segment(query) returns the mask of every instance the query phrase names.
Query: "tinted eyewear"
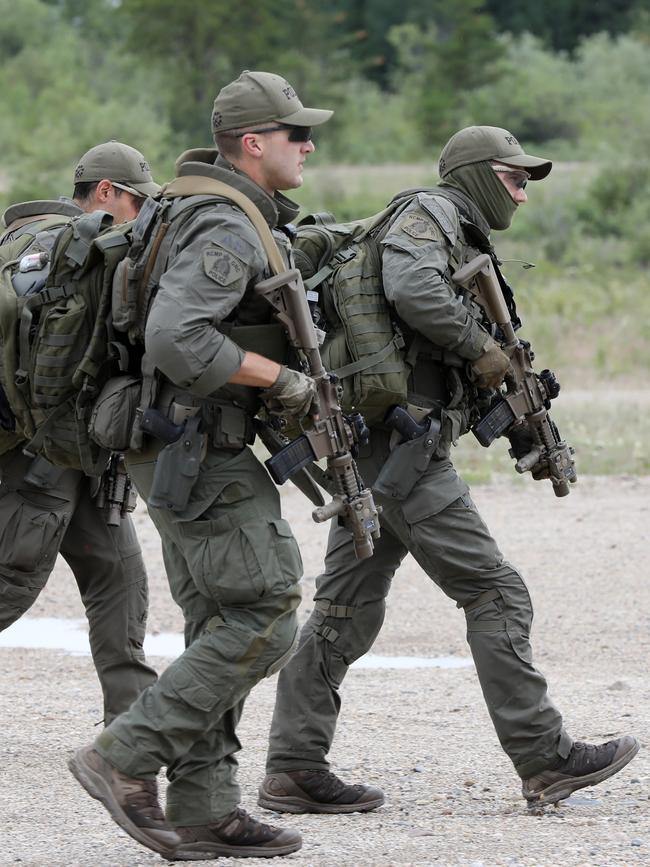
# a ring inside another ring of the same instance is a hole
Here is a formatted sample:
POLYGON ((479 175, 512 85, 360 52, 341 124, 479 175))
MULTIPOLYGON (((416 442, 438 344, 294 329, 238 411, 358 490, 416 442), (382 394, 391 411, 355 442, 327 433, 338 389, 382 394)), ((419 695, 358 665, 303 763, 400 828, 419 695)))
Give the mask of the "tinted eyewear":
POLYGON ((506 175, 517 190, 525 190, 530 176, 527 172, 514 169, 503 166, 492 166, 493 171, 506 175))
POLYGON ((232 136, 238 138, 248 134, 263 134, 286 130, 288 133, 288 141, 295 143, 306 143, 312 139, 312 128, 307 126, 277 125, 277 126, 253 129, 242 132, 231 133, 232 136))

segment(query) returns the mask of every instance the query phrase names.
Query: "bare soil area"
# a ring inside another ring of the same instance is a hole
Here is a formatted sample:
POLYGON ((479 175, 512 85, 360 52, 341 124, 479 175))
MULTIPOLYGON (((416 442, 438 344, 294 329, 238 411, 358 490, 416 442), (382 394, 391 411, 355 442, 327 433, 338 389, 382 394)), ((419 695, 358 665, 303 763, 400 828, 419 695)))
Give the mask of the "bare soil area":
MULTIPOLYGON (((547 483, 512 484, 509 477, 474 487, 471 493, 507 557, 521 569, 530 587, 536 612, 533 635, 536 662, 550 680, 552 696, 565 715, 567 728, 577 738, 599 741, 630 731, 645 745, 630 767, 599 787, 579 792, 561 807, 537 818, 528 814, 519 790, 519 781, 496 740, 473 669, 352 670, 342 687, 343 709, 332 755, 333 767, 346 779, 373 782, 386 790, 386 805, 374 813, 339 817, 275 817, 255 807, 255 792, 263 773, 266 739, 273 705, 275 678, 263 682, 251 693, 241 726, 241 778, 245 807, 269 820, 302 830, 304 849, 282 861, 295 867, 349 865, 510 865, 625 865, 650 863, 650 684, 648 676, 650 641, 650 584, 648 580, 650 478, 616 477, 582 479, 568 498, 556 500, 547 483)), ((164 863, 121 832, 99 805, 87 797, 65 768, 68 753, 92 739, 102 703, 90 658, 54 651, 1 648, 0 865, 17 864, 44 867, 125 867, 164 863)), ((467 656, 463 617, 409 558, 398 573, 390 596, 387 620, 372 652, 387 656, 467 656)), ((167 589, 158 538, 141 505, 135 517, 150 576, 151 598, 149 632, 181 631, 181 620, 167 589)), ((322 563, 327 528, 312 523, 308 504, 295 489, 287 487, 283 506, 300 542, 305 566, 303 617, 310 610, 313 583, 322 563)), ((73 579, 62 561, 30 616, 73 618, 84 616, 73 579)), ((153 659, 160 670, 169 660, 153 659)))

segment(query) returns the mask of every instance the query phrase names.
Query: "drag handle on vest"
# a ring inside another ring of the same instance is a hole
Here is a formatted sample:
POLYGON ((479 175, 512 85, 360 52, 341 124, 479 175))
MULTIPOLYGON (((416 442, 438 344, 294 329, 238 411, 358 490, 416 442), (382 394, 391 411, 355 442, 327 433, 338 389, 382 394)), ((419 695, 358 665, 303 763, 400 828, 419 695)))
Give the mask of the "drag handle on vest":
POLYGON ((517 338, 492 259, 488 254, 481 254, 454 273, 454 282, 470 292, 482 309, 489 324, 498 326, 503 339, 501 347, 510 358, 511 370, 506 374, 505 383, 497 393, 497 399, 489 410, 472 429, 481 445, 488 446, 499 436, 523 427, 529 436, 530 450, 525 454, 518 456, 515 466, 518 473, 531 472, 535 479, 549 478, 557 498, 570 494, 570 485, 578 480, 573 455, 575 450, 563 440, 548 411, 552 400, 559 394, 560 386, 554 374, 547 369, 537 374, 532 366, 535 356, 530 344, 517 338))
POLYGON ((352 535, 357 560, 372 556, 375 539, 379 538, 379 508, 375 505, 372 493, 364 484, 352 455, 359 443, 357 438, 366 426, 357 418, 351 423, 344 415, 340 406, 337 379, 325 370, 320 353, 318 337, 310 311, 300 271, 296 268, 280 272, 256 285, 254 290, 268 301, 276 316, 286 329, 288 340, 303 361, 303 367, 316 383, 319 413, 304 433, 271 458, 269 470, 274 478, 287 478, 312 462, 325 458, 327 462, 327 472, 334 497, 331 503, 316 509, 312 514, 315 521, 320 522, 335 517, 352 535))
POLYGON ((141 425, 142 429, 167 445, 159 453, 156 461, 151 489, 147 501, 149 506, 181 513, 187 506, 192 489, 198 477, 203 451, 204 435, 200 430, 201 419, 198 415, 187 418, 182 425, 176 425, 160 412, 150 407, 142 414, 141 425))

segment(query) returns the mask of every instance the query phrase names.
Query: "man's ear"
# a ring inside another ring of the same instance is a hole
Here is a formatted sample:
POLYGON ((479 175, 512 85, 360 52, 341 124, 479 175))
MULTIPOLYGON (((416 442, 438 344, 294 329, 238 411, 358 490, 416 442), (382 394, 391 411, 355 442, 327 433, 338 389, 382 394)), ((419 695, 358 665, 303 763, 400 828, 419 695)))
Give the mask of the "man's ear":
POLYGON ((241 143, 242 153, 254 159, 259 159, 263 153, 263 144, 260 137, 253 133, 248 133, 241 137, 241 143))
POLYGON ((95 193, 98 202, 105 202, 109 197, 113 189, 111 181, 107 179, 103 179, 98 182, 95 193))

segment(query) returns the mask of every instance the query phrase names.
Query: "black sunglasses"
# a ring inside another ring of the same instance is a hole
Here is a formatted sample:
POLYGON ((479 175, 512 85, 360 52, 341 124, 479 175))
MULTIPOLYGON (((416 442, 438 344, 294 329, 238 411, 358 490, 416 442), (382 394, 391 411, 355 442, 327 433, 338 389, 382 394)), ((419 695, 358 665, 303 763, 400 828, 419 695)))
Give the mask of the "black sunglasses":
POLYGON ((288 141, 295 143, 306 143, 312 139, 312 128, 307 126, 278 125, 276 126, 249 130, 242 132, 238 132, 228 133, 232 136, 238 138, 248 134, 262 134, 286 130, 288 131, 288 141))

